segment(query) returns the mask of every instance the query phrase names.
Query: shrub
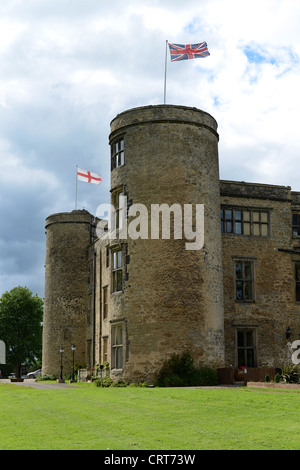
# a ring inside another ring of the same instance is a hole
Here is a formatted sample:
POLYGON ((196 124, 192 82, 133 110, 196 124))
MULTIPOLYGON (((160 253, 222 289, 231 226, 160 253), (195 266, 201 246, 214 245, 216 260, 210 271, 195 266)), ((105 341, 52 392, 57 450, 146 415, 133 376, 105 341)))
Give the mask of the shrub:
POLYGON ((111 386, 113 381, 112 380, 110 377, 103 377, 105 378, 98 379, 94 381, 94 383, 97 387, 106 388, 104 387, 109 387, 111 386))
POLYGON ((203 367, 199 369, 195 369, 195 370, 192 376, 192 381, 191 385, 205 386, 209 386, 218 385, 219 383, 219 378, 216 370, 213 369, 208 367, 203 367))
POLYGON ((276 374, 274 378, 275 382, 275 383, 279 383, 281 380, 281 374, 277 373, 276 374))
POLYGON ((56 377, 53 375, 45 374, 43 375, 42 375, 36 378, 36 381, 43 381, 47 380, 48 381, 52 381, 56 380, 56 377))
POLYGON ((270 382, 270 375, 268 374, 266 374, 265 378, 265 382, 270 382))
POLYGON ((98 387, 103 387, 101 388, 108 387, 147 387, 149 386, 147 382, 138 382, 128 383, 122 380, 113 381, 110 377, 106 377, 100 379, 100 378, 94 381, 95 385, 98 387))
POLYGON ((116 380, 118 381, 112 381, 111 385, 109 386, 114 387, 126 387, 128 385, 125 381, 121 380, 116 380))
POLYGON ((282 376, 283 380, 287 383, 297 383, 299 382, 300 374, 300 369, 299 365, 294 364, 291 362, 287 362, 283 365, 282 370, 282 376))
POLYGON ((189 352, 185 352, 181 355, 177 354, 173 354, 170 359, 166 360, 157 375, 155 382, 156 386, 167 387, 200 386, 217 385, 219 382, 217 373, 215 370, 208 367, 196 368, 193 363, 193 360, 189 352))
POLYGON ((130 387, 147 387, 149 386, 147 382, 133 382, 128 385, 130 387))

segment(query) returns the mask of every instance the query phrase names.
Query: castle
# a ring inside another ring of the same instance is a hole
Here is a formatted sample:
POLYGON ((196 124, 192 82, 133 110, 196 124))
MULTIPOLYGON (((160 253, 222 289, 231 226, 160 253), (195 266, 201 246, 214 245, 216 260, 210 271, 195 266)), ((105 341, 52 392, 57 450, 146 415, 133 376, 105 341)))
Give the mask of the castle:
POLYGON ((131 381, 152 380, 166 358, 175 353, 190 351, 197 365, 216 367, 263 366, 276 367, 287 358, 287 342, 298 339, 300 329, 300 192, 293 192, 290 187, 219 180, 217 123, 211 115, 196 108, 168 105, 158 105, 131 109, 119 114, 111 123, 109 142, 111 150, 111 204, 114 209, 112 226, 109 232, 97 230, 99 219, 84 210, 53 214, 46 219, 45 303, 43 335, 43 374, 59 375, 61 363, 60 347, 64 346, 64 373, 72 370, 72 342, 76 345, 76 363, 92 368, 109 361, 111 378, 131 381), (162 227, 151 236, 151 208, 162 209, 169 208, 169 236, 164 236, 162 227), (187 247, 188 242, 201 231, 203 244, 187 247), (178 232, 178 227, 187 226, 187 218, 190 222, 189 238, 178 232), (128 217, 127 234, 122 234, 122 213, 128 217), (175 208, 182 208, 183 218, 176 220, 175 208), (203 208, 202 217, 197 218, 196 207, 203 208), (188 218, 184 211, 187 207, 193 209, 188 218), (146 207, 148 216, 139 217, 146 207), (125 201, 125 211, 120 202, 125 201))

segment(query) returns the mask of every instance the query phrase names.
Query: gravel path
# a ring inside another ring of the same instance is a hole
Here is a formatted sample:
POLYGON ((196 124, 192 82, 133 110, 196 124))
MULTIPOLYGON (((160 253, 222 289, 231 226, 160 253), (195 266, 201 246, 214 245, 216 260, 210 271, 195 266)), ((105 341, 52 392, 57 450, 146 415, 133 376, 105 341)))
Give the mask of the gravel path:
POLYGON ((55 382, 51 383, 46 383, 42 381, 40 382, 35 382, 35 379, 26 379, 25 378, 23 382, 11 382, 10 379, 0 379, 0 383, 6 383, 21 386, 25 386, 34 388, 39 389, 56 389, 73 388, 77 388, 77 387, 68 383, 59 383, 55 382))

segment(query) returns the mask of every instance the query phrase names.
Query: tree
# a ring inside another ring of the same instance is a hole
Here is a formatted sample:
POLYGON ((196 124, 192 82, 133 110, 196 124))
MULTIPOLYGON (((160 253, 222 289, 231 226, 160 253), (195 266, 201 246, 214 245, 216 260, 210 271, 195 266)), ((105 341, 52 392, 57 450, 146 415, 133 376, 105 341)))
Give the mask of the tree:
POLYGON ((7 363, 14 367, 16 375, 20 377, 21 364, 26 362, 33 363, 42 358, 42 332, 43 310, 43 300, 31 292, 28 288, 19 286, 12 289, 8 292, 5 292, 0 299, 0 339, 5 342, 7 363))

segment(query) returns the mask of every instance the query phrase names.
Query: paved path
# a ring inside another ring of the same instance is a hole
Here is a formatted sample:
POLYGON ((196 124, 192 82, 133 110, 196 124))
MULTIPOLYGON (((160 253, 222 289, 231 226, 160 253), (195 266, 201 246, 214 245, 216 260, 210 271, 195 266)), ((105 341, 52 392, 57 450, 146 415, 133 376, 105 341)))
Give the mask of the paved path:
POLYGON ((76 388, 76 386, 68 383, 59 383, 55 382, 51 383, 46 383, 42 381, 40 382, 36 382, 35 379, 26 379, 25 378, 23 382, 11 382, 10 379, 0 379, 0 384, 2 383, 6 383, 21 386, 25 386, 34 388, 39 389, 55 389, 72 388, 76 388))

